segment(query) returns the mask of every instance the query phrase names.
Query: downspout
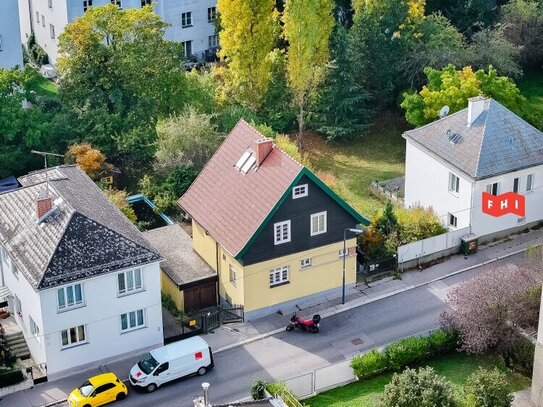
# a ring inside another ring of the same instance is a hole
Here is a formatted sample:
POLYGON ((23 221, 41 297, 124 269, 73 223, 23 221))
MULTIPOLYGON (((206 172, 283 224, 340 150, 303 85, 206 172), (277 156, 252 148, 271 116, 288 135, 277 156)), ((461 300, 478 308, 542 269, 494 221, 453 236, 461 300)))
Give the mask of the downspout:
POLYGON ((474 196, 475 182, 477 181, 473 181, 471 184, 471 198, 470 202, 469 221, 469 232, 471 235, 472 231, 472 214, 474 202, 474 196))
POLYGON ((216 292, 217 300, 217 304, 220 305, 220 281, 219 254, 219 246, 217 240, 216 242, 216 262, 217 282, 217 288, 216 292))

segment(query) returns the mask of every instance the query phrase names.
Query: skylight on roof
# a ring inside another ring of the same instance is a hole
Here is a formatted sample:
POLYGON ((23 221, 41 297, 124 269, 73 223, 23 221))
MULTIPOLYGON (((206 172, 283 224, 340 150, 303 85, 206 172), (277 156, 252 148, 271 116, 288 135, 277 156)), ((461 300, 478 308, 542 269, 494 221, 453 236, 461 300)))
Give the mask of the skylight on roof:
POLYGON ((242 168, 251 154, 251 152, 249 151, 245 151, 241 157, 237 162, 235 165, 235 168, 239 170, 242 168))
POLYGON ((254 166, 256 162, 256 158, 252 153, 245 163, 241 168, 241 172, 245 174, 254 166))

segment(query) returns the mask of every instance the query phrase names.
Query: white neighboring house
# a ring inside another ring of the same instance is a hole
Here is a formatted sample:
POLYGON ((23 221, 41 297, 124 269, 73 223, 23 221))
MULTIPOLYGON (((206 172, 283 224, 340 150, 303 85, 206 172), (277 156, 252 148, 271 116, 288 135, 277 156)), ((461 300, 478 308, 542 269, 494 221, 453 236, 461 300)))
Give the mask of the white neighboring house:
POLYGON ((2 0, 0 3, 0 69, 11 69, 16 66, 23 67, 23 62, 22 45, 20 37, 19 12, 18 5, 18 0, 2 0))
POLYGON ((536 342, 535 343, 535 349, 533 371, 531 390, 531 400, 534 406, 543 406, 543 301, 541 301, 540 307, 539 322, 536 342))
POLYGON ((36 41, 47 53, 51 64, 55 64, 59 50, 58 36, 63 32, 65 26, 84 14, 89 7, 110 4, 115 4, 124 9, 133 8, 140 8, 146 5, 155 3, 154 10, 163 20, 172 25, 166 29, 165 39, 183 43, 185 55, 188 58, 193 55, 199 58, 204 57, 206 53, 214 54, 218 46, 218 37, 215 33, 216 0, 73 0, 19 0, 20 3, 27 3, 27 7, 21 8, 21 23, 22 31, 21 36, 25 42, 30 34, 30 29, 34 30, 36 41))
POLYGON ((60 377, 91 364, 95 364, 158 346, 163 344, 159 263, 162 259, 124 215, 112 204, 86 174, 76 166, 61 166, 47 170, 48 183, 45 178, 45 171, 39 171, 20 178, 21 188, 0 194, 0 264, 1 280, 11 293, 8 302, 17 322, 21 326, 30 351, 36 363, 45 364, 48 377, 60 377))
POLYGON ((405 207, 417 205, 432 207, 445 225, 451 229, 471 227, 471 232, 479 236, 483 236, 543 220, 543 133, 535 128, 494 100, 477 97, 470 99, 467 108, 419 128, 405 132, 406 146, 405 207), (482 195, 484 191, 497 195, 512 191, 524 195, 526 203, 526 217, 521 217, 510 213, 496 218, 482 212, 482 195))

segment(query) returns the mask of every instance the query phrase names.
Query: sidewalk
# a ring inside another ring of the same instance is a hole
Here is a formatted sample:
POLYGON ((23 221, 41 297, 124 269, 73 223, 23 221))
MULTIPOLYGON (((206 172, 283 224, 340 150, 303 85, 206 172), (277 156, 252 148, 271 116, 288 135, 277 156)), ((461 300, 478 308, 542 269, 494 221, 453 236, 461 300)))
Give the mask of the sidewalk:
MULTIPOLYGON (((282 310, 284 315, 274 314, 247 322, 225 325, 204 336, 204 338, 216 353, 270 336, 284 330, 291 312, 297 311, 305 317, 318 312, 323 318, 339 313, 428 284, 439 280, 524 251, 527 247, 543 243, 543 230, 535 230, 527 233, 511 236, 505 240, 481 246, 478 252, 470 256, 454 255, 447 260, 421 271, 414 270, 403 273, 400 280, 386 278, 367 285, 362 285, 349 289, 346 294, 346 304, 341 305, 341 297, 331 297, 298 304, 296 308, 282 310)), ((0 406, 37 407, 64 400, 70 391, 90 377, 101 372, 97 367, 52 382, 41 384, 30 389, 7 396, 0 401, 0 406)), ((139 354, 132 357, 108 363, 106 368, 115 373, 122 379, 126 379, 129 370, 138 359, 139 354)))

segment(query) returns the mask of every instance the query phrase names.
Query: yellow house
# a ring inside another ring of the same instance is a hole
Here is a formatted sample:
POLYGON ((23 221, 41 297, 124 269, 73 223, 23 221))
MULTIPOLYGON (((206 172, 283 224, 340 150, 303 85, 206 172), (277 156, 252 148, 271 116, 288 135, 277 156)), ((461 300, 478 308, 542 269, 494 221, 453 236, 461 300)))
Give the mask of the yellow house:
MULTIPOLYGON (((189 189, 179 200, 179 205, 192 219, 193 248, 218 275, 219 296, 221 301, 244 306, 246 319, 251 319, 280 310, 288 312, 297 304, 320 297, 341 292, 343 285, 343 251, 345 230, 369 222, 333 192, 309 170, 294 160, 242 119, 232 131, 189 189)), ((354 285, 356 278, 356 238, 347 231, 345 267, 345 282, 347 287, 354 285)))

